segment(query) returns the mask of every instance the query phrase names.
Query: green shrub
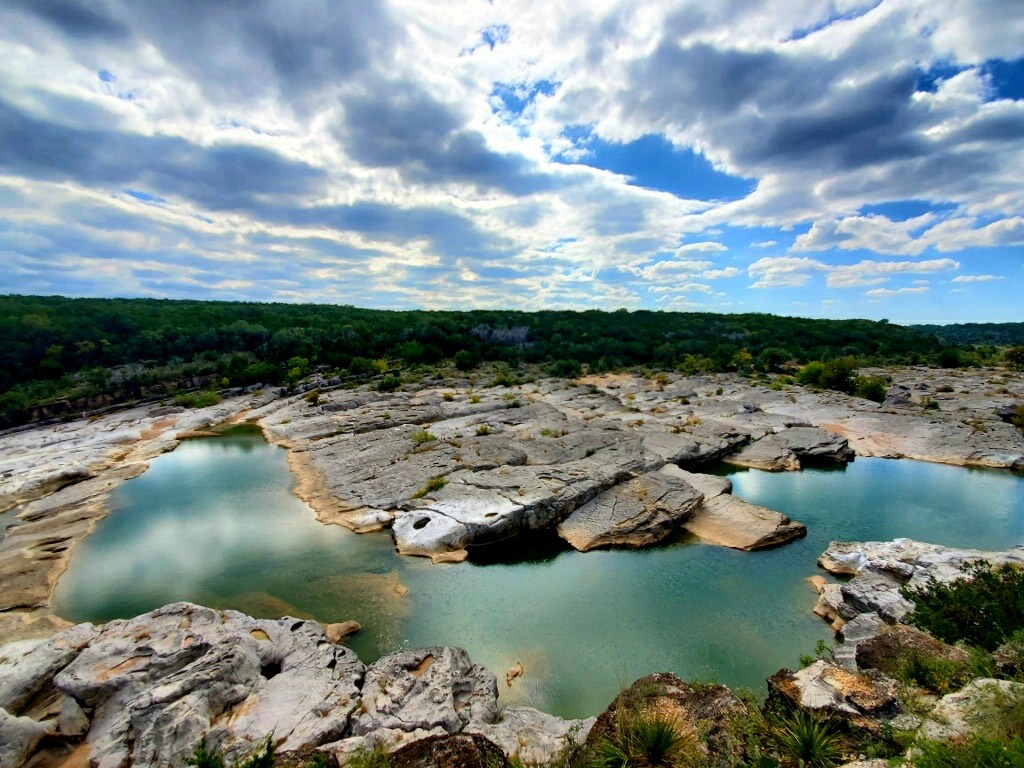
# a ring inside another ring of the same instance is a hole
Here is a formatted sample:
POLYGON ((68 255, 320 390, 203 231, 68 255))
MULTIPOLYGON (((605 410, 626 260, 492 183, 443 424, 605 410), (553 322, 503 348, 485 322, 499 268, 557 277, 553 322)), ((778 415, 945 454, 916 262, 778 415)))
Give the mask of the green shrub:
POLYGON ((896 671, 896 678, 941 695, 959 689, 971 678, 969 665, 957 662, 951 659, 934 656, 913 649, 901 659, 896 671))
POLYGON ((485 436, 491 434, 492 431, 489 425, 485 424, 481 424, 477 426, 476 435, 481 436, 485 436))
POLYGON ((222 754, 218 748, 208 748, 204 737, 197 745, 191 756, 185 760, 186 764, 195 768, 225 768, 225 762, 222 754))
POLYGON ((429 442, 435 441, 438 438, 425 429, 418 429, 411 435, 411 439, 415 446, 419 446, 429 442))
POLYGON ((377 383, 376 390, 383 392, 393 392, 397 390, 401 387, 402 383, 401 379, 395 376, 386 376, 377 383))
POLYGON ((175 396, 173 400, 174 404, 187 408, 203 408, 215 405, 221 402, 221 397, 216 391, 205 391, 203 392, 182 393, 175 396))
POLYGON ((449 482, 448 478, 444 476, 437 476, 429 479, 425 486, 413 494, 412 498, 417 499, 422 498, 433 492, 441 489, 449 482))
POLYGON ((881 403, 886 399, 887 393, 886 384, 885 380, 880 377, 874 376, 857 376, 854 382, 853 394, 858 397, 881 403))
POLYGON ((304 400, 312 406, 318 405, 320 401, 320 393, 319 389, 314 389, 305 395, 304 400))
POLYGON ((649 768, 674 768, 694 763, 695 746, 692 739, 681 733, 674 723, 660 716, 637 715, 620 709, 616 736, 612 739, 603 740, 597 744, 590 762, 594 768, 632 768, 637 765, 649 768))
POLYGON ((390 755, 386 752, 382 746, 378 745, 371 749, 365 748, 358 750, 349 757, 343 764, 344 768, 394 768, 394 762, 390 755))
POLYGON ((932 578, 922 588, 902 587, 901 595, 915 604, 915 610, 906 618, 909 623, 948 643, 964 642, 992 651, 1004 642, 1013 633, 1024 628, 1024 570, 1005 565, 993 568, 985 561, 980 561, 965 569, 966 578, 948 583, 941 583, 932 578))
POLYGON ((780 754, 802 765, 823 768, 836 764, 842 756, 841 742, 835 726, 832 722, 817 718, 803 711, 797 711, 781 722, 775 733, 775 741, 780 754))
POLYGON ((1024 742, 1018 737, 1007 742, 976 736, 961 741, 951 742, 924 741, 916 745, 919 751, 913 762, 914 768, 1021 768, 1024 764, 1024 742))

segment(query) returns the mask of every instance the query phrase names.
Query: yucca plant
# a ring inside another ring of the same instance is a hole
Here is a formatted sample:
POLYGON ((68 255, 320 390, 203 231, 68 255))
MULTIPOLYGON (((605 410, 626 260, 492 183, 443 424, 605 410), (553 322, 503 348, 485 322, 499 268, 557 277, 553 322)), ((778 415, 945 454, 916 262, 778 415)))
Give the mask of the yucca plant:
POLYGON ((600 743, 597 748, 594 761, 599 768, 674 768, 685 764, 690 739, 679 731, 674 723, 658 715, 651 717, 643 715, 631 716, 620 714, 616 738, 600 743))
POLYGON ((782 721, 775 734, 775 739, 780 753, 793 761, 798 765, 813 768, 827 768, 837 763, 842 754, 839 737, 833 723, 798 710, 790 717, 782 721))

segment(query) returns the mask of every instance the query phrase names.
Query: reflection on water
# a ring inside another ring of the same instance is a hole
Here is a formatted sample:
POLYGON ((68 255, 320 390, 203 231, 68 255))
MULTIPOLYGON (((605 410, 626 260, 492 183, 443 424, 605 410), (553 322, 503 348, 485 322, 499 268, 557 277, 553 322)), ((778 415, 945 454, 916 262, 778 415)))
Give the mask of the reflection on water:
POLYGON ((763 679, 782 666, 790 666, 828 635, 827 627, 809 612, 816 598, 805 577, 815 572, 815 560, 831 538, 890 538, 901 535, 964 546, 1003 547, 1024 540, 1024 483, 1010 475, 907 462, 859 459, 844 472, 808 471, 801 473, 732 472, 737 495, 786 512, 809 526, 809 537, 774 551, 742 553, 682 539, 651 550, 574 553, 550 533, 478 549, 466 563, 434 566, 428 560, 398 557, 387 534, 358 535, 316 522, 313 512, 293 495, 284 453, 249 432, 189 441, 113 493, 111 514, 77 547, 56 594, 56 611, 69 619, 98 621, 137 614, 174 600, 189 600, 271 618, 286 614, 332 622, 355 618, 364 627, 351 644, 366 662, 398 648, 442 644, 461 645, 498 675, 504 704, 525 703, 565 716, 597 714, 621 687, 644 673, 661 670, 763 690, 763 679), (526 674, 507 689, 504 671, 520 661, 526 674))

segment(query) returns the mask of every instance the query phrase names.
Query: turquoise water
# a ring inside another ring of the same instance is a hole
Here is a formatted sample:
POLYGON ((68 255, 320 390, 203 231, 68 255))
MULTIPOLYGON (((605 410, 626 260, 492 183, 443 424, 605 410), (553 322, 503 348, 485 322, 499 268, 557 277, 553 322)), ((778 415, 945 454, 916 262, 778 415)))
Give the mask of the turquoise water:
POLYGON ((564 716, 596 715, 626 683, 647 672, 663 671, 762 690, 764 678, 783 666, 794 666, 829 630, 810 611, 816 596, 805 579, 816 572, 815 560, 831 538, 889 538, 902 535, 948 544, 997 548, 1024 541, 1024 481, 1012 475, 906 462, 860 459, 845 470, 776 474, 748 471, 732 473, 737 495, 786 512, 809 525, 809 537, 777 550, 746 554, 682 539, 651 550, 574 553, 552 535, 481 550, 471 562, 441 566, 395 554, 388 534, 355 535, 337 526, 322 526, 308 507, 289 492, 294 483, 282 450, 269 446, 257 435, 240 434, 190 441, 154 461, 150 470, 122 485, 111 497, 112 513, 76 549, 55 596, 56 612, 69 619, 99 621, 134 615, 175 600, 188 600, 274 618, 284 614, 313 617, 326 622, 356 619, 365 627, 350 643, 366 662, 397 648, 442 644, 461 645, 497 675, 504 704, 527 704, 564 716), (504 670, 521 661, 527 673, 510 688, 504 684, 504 670))

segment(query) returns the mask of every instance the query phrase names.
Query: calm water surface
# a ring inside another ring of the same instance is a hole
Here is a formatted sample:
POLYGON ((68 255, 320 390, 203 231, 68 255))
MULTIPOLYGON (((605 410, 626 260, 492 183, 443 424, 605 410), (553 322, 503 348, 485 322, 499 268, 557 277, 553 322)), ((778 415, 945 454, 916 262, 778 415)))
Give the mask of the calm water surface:
POLYGON ((827 627, 809 612, 816 598, 805 577, 816 573, 815 560, 831 539, 886 539, 902 535, 943 544, 999 548, 1024 541, 1024 481, 1018 476, 919 463, 860 459, 844 470, 773 474, 756 471, 731 472, 738 496, 783 511, 808 525, 808 538, 776 550, 746 554, 683 539, 653 550, 574 553, 551 536, 484 550, 472 562, 440 566, 395 554, 387 534, 358 535, 318 523, 311 509, 289 492, 294 483, 283 452, 252 433, 189 441, 153 462, 150 471, 123 484, 111 497, 112 513, 76 549, 55 596, 55 610, 68 619, 99 621, 134 615, 175 600, 187 600, 262 616, 310 616, 326 622, 356 619, 365 627, 351 642, 365 662, 400 647, 458 644, 498 675, 504 704, 525 703, 566 717, 599 713, 623 685, 650 671, 664 671, 763 690, 764 678, 829 636, 827 627), (520 660, 527 674, 508 689, 502 672, 520 660))

